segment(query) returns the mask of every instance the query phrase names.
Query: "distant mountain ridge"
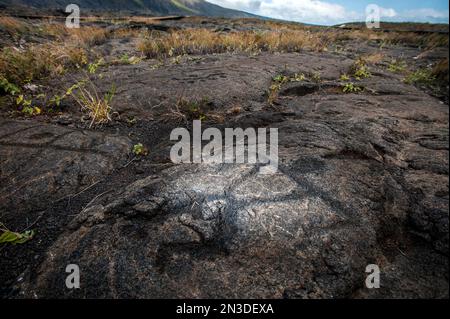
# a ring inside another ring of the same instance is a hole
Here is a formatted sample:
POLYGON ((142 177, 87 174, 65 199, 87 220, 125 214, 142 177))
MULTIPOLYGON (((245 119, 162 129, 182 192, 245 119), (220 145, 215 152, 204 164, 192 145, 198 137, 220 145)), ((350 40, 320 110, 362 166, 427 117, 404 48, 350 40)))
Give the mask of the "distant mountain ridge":
POLYGON ((78 4, 82 10, 97 11, 123 11, 144 13, 158 16, 169 15, 193 15, 219 17, 233 18, 248 17, 255 17, 254 15, 236 10, 228 9, 219 6, 208 2, 204 0, 0 0, 0 4, 5 8, 18 6, 27 7, 43 10, 61 10, 71 3, 78 4))

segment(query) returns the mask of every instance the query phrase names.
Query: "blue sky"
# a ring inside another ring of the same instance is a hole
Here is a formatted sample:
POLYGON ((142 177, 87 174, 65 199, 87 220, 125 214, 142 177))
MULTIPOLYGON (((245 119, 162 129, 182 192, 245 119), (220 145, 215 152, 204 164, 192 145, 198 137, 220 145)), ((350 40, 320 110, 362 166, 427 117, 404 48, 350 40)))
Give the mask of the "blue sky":
POLYGON ((208 1, 226 7, 245 11, 274 18, 317 24, 331 25, 345 22, 366 20, 365 10, 367 5, 371 4, 375 4, 380 7, 381 17, 381 21, 405 21, 418 22, 449 23, 449 7, 448 0, 374 0, 370 1, 362 0, 253 0, 207 0, 208 1))

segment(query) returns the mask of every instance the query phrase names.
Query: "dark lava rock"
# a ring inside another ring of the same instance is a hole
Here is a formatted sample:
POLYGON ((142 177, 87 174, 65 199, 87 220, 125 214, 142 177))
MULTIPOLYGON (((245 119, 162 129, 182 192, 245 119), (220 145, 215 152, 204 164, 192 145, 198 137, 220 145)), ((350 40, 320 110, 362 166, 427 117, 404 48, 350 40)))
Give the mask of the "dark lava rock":
MULTIPOLYGON (((448 293, 448 172, 448 145, 441 142, 448 140, 448 108, 411 87, 408 104, 390 95, 325 95, 303 94, 302 89, 284 92, 292 98, 283 102, 285 110, 266 117, 265 125, 279 129, 280 171, 274 175, 260 175, 257 167, 249 165, 179 165, 139 180, 102 198, 100 203, 86 207, 73 221, 48 252, 47 257, 32 281, 21 286, 23 296, 54 297, 153 298, 248 298, 415 297, 447 297, 448 293), (73 263, 80 265, 83 289, 71 291, 64 286, 64 266, 73 263), (364 287, 367 264, 378 264, 382 272, 382 290, 370 291, 364 287), (294 116, 300 107, 302 111, 302 117, 294 116)), ((400 91, 404 84, 394 83, 400 91)), ((257 120, 260 112, 255 112, 254 116, 257 120)))
MULTIPOLYGON (((123 90, 117 97, 117 110, 125 116, 132 114, 144 120, 166 112, 164 101, 177 100, 179 91, 190 97, 214 97, 214 111, 226 111, 238 103, 251 108, 223 125, 238 127, 278 127, 280 165, 277 175, 260 175, 257 167, 249 165, 230 165, 185 164, 150 173, 129 176, 118 183, 119 176, 108 176, 113 188, 110 193, 97 192, 78 212, 46 252, 41 264, 18 285, 18 296, 33 297, 153 298, 337 298, 448 297, 448 106, 398 78, 380 73, 364 81, 365 91, 358 94, 344 94, 336 88, 336 81, 353 62, 346 57, 325 54, 264 54, 254 57, 227 54, 204 57, 199 63, 186 63, 153 69, 146 62, 106 70, 101 86, 108 89, 115 80, 123 90), (322 83, 291 82, 280 93, 275 110, 267 105, 266 93, 274 76, 283 72, 313 74, 321 69, 322 83), (81 289, 69 290, 65 285, 67 264, 78 264, 81 272, 81 289), (381 269, 381 289, 365 289, 366 267, 376 263, 381 269)), ((1 150, 2 168, 2 206, 9 210, 30 208, 82 189, 107 172, 123 158, 131 145, 126 139, 101 133, 86 132, 39 124, 8 122, 2 125, 1 150)), ((143 121, 139 133, 149 132, 162 144, 149 150, 155 157, 168 158, 167 136, 143 121)))
POLYGON ((41 210, 47 207, 50 201, 55 201, 65 196, 77 193, 100 179, 111 171, 120 161, 125 161, 131 149, 131 142, 126 138, 108 135, 103 133, 92 132, 39 123, 12 121, 1 121, 0 126, 0 186, 0 210, 15 212, 24 215, 28 212, 41 210))

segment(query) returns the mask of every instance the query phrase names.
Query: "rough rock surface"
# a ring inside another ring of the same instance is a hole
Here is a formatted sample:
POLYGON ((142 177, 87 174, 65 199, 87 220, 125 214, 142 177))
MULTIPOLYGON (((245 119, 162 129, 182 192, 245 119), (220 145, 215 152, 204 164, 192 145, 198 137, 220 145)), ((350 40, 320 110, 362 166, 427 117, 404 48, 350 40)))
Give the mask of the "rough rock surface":
POLYGON ((30 244, 20 246, 1 247, 0 295, 7 296, 12 281, 31 264, 39 262, 43 251, 55 240, 67 221, 73 218, 73 209, 77 209, 79 198, 94 185, 102 180, 120 164, 125 162, 132 147, 131 141, 125 137, 37 122, 10 120, 0 120, 0 218, 2 225, 18 231, 28 229, 37 230, 37 238, 30 244), (71 201, 76 204, 71 206, 71 201))
MULTIPOLYGON (((98 198, 73 219, 49 251, 37 274, 21 287, 22 295, 35 297, 194 298, 202 297, 257 298, 389 297, 448 297, 448 106, 414 88, 381 73, 366 81, 367 93, 342 95, 333 91, 335 84, 289 83, 280 93, 278 111, 268 110, 245 114, 235 119, 233 125, 240 128, 255 123, 262 127, 279 128, 280 169, 276 175, 260 175, 256 166, 230 165, 182 164, 145 177, 98 198), (79 264, 82 276, 82 289, 72 291, 65 288, 65 265, 79 264), (373 291, 364 288, 367 264, 378 264, 382 272, 382 289, 373 291)), ((261 66, 267 62, 262 57, 261 66)), ((168 154, 167 146, 162 152, 168 154)))
POLYGON ((88 133, 77 129, 39 123, 11 121, 1 121, 0 126, 0 142, 1 170, 0 209, 18 210, 23 214, 33 211, 45 209, 50 199, 54 200, 81 191, 112 171, 117 161, 125 161, 131 148, 131 142, 126 138, 99 133, 88 133))
MULTIPOLYGON (((448 115, 448 105, 413 86, 405 84, 400 75, 388 72, 385 65, 371 66, 372 76, 357 83, 366 89, 359 94, 343 94, 339 78, 361 54, 378 52, 380 47, 358 44, 344 52, 262 54, 255 56, 232 54, 182 57, 180 61, 155 67, 156 61, 145 60, 135 65, 116 65, 99 69, 99 86, 104 93, 115 83, 118 88, 114 106, 123 119, 97 131, 61 126, 61 119, 52 119, 57 125, 33 121, 1 121, 0 126, 0 207, 4 223, 21 229, 34 225, 40 232, 26 246, 0 249, 0 294, 7 297, 182 298, 218 297, 233 298, 397 298, 448 298, 448 115), (206 122, 204 126, 278 128, 280 165, 276 175, 260 175, 256 166, 242 165, 170 164, 170 130, 185 123, 161 120, 180 97, 208 98, 210 111, 223 113, 223 123, 206 122), (267 104, 267 91, 276 75, 305 74, 308 79, 284 84, 273 106, 267 104), (381 271, 381 288, 372 291, 364 287, 367 264, 377 264, 381 271), (67 264, 78 264, 81 272, 81 290, 68 290, 65 285, 67 264), (133 144, 143 142, 150 149, 147 157, 132 161, 129 154, 133 144), (138 119, 134 127, 124 121, 128 117, 138 119), (321 81, 310 80, 317 73, 321 81), (230 111, 240 106, 238 115, 230 111)), ((112 39, 100 48, 111 57, 136 54, 130 42, 112 39)), ((388 45, 382 51, 387 57, 400 55, 412 63, 427 63, 417 58, 422 50, 388 45)), ((77 109, 68 105, 68 123, 76 123, 77 109)))

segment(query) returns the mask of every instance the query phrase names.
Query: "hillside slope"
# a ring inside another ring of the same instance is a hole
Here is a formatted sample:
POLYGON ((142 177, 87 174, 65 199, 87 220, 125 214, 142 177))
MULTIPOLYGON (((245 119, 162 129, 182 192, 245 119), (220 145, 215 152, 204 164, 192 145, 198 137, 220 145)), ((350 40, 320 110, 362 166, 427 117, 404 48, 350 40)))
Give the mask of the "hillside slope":
MULTIPOLYGON (((222 17, 250 17, 254 15, 243 12, 224 8, 207 2, 203 0, 77 0, 76 3, 80 6, 81 10, 108 11, 132 11, 155 15, 167 15, 171 14, 184 15, 196 15, 222 17)), ((69 4, 75 2, 72 0, 0 0, 0 4, 7 8, 14 6, 22 6, 40 9, 63 9, 69 4)))

